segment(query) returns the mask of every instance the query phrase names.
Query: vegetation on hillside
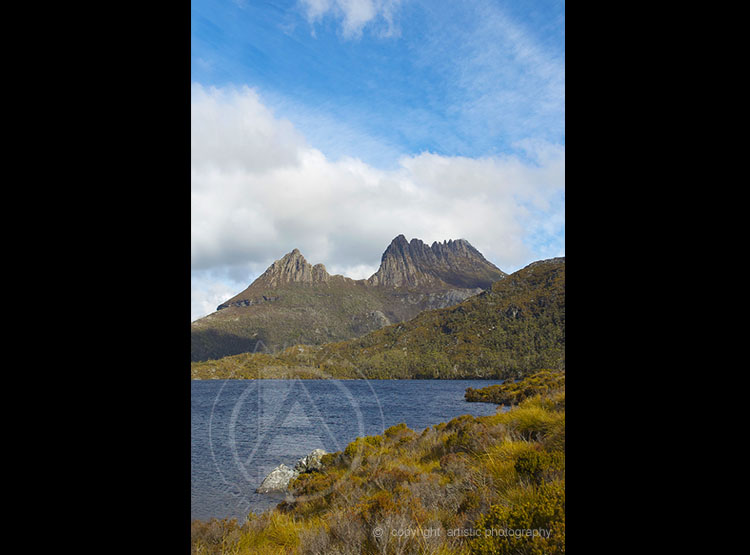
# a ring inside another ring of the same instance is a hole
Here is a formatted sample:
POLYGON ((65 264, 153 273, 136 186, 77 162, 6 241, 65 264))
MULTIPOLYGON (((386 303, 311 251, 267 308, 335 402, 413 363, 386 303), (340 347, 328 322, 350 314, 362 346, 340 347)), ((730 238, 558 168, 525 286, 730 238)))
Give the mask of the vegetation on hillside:
POLYGON ((515 405, 528 398, 564 387, 565 372, 544 370, 529 376, 525 379, 517 382, 510 380, 498 385, 493 385, 479 389, 467 388, 465 395, 465 400, 471 402, 484 402, 502 405, 515 405))
POLYGON ((391 427, 381 435, 358 438, 342 451, 324 456, 322 471, 301 475, 289 485, 292 498, 265 514, 251 515, 246 523, 216 520, 192 523, 192 553, 214 553, 357 554, 361 553, 408 554, 427 553, 458 554, 480 553, 549 555, 565 552, 565 412, 564 373, 558 386, 524 400, 510 410, 479 418, 465 415, 417 433, 402 424, 391 427))
POLYGON ((362 316, 357 318, 352 315, 367 315, 389 304, 383 290, 342 278, 319 284, 283 284, 276 287, 254 291, 256 303, 246 307, 229 307, 194 322, 191 326, 191 361, 218 359, 230 355, 256 351, 273 352, 280 346, 285 347, 299 343, 316 344, 346 339, 372 331, 383 325, 375 319, 362 316))
POLYGON ((321 377, 386 379, 390 378, 497 379, 520 378, 540 368, 563 370, 565 361, 565 259, 553 259, 532 264, 493 284, 491 289, 452 307, 422 312, 411 320, 379 329, 357 339, 320 345, 296 345, 274 355, 245 353, 212 361, 191 363, 192 379, 321 377))

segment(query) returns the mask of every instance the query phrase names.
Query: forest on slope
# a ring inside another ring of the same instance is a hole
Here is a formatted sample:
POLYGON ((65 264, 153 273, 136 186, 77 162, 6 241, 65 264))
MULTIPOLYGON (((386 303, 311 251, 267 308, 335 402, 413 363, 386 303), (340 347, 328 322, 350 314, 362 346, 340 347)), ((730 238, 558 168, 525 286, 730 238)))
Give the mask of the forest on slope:
POLYGON ((542 369, 561 370, 565 369, 565 258, 554 258, 533 263, 493 284, 492 288, 451 307, 425 311, 408 321, 387 326, 356 339, 320 345, 296 345, 276 354, 247 353, 191 364, 191 377, 195 379, 292 378, 445 379, 498 379, 519 378, 542 369))

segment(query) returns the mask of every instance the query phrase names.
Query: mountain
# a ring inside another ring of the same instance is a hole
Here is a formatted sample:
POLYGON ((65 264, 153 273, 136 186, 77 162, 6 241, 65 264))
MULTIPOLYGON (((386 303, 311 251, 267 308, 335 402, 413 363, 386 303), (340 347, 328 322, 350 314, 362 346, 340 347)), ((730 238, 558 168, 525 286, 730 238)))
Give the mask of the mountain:
POLYGON ((366 281, 370 284, 395 287, 450 286, 465 288, 486 288, 506 274, 487 261, 480 252, 464 239, 452 240, 441 243, 434 242, 430 247, 417 238, 408 243, 404 235, 399 235, 392 242, 382 256, 380 269, 366 281))
POLYGON ((488 261, 466 239, 451 240, 429 246, 418 239, 407 240, 402 234, 392 241, 383 254, 379 270, 368 279, 355 280, 339 275, 330 275, 323 264, 311 265, 297 248, 275 262, 246 289, 218 306, 217 311, 191 324, 191 361, 215 359, 230 355, 261 350, 273 353, 295 344, 315 345, 354 338, 387 325, 408 320, 425 310, 450 306, 479 293, 507 275, 488 261))
POLYGON ((217 378, 288 377, 385 378, 504 379, 524 376, 542 369, 565 370, 565 258, 554 258, 533 263, 495 283, 490 288, 453 306, 425 311, 408 321, 390 325, 355 339, 315 346, 297 345, 276 354, 245 354, 227 357, 220 360, 192 364, 192 378, 197 379, 217 378))

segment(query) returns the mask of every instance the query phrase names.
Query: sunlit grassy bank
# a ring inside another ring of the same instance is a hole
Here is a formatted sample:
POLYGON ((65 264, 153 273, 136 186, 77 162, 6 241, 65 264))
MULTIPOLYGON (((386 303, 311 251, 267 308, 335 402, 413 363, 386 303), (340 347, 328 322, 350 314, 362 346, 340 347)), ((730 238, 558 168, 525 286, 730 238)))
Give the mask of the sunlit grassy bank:
POLYGON ((480 389, 467 388, 465 395, 466 402, 484 402, 510 406, 515 405, 528 398, 564 389, 565 375, 564 371, 543 370, 529 376, 523 380, 517 381, 509 380, 501 384, 488 386, 480 389))
POLYGON ((565 552, 565 411, 564 372, 552 376, 536 377, 516 383, 513 391, 542 390, 521 400, 511 410, 480 418, 465 415, 417 433, 402 424, 389 428, 383 435, 358 438, 343 451, 324 456, 322 472, 301 475, 289 485, 293 499, 260 516, 252 515, 244 525, 233 521, 192 522, 192 553, 408 554, 413 553, 450 553, 549 554, 565 552))

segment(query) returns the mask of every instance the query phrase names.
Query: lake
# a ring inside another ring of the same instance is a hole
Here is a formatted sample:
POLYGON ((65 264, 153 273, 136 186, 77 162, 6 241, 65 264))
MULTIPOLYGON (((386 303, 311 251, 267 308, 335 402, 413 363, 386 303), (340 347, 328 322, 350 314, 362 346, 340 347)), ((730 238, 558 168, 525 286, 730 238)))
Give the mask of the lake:
POLYGON ((242 522, 250 511, 258 513, 277 505, 279 497, 253 493, 268 473, 281 463, 290 466, 314 449, 321 448, 328 452, 340 451, 358 436, 382 434, 387 427, 403 422, 416 432, 464 414, 479 416, 495 414, 494 404, 465 402, 464 394, 467 387, 479 388, 503 382, 495 380, 293 380, 211 380, 191 382, 191 515, 193 519, 236 518, 242 522))

